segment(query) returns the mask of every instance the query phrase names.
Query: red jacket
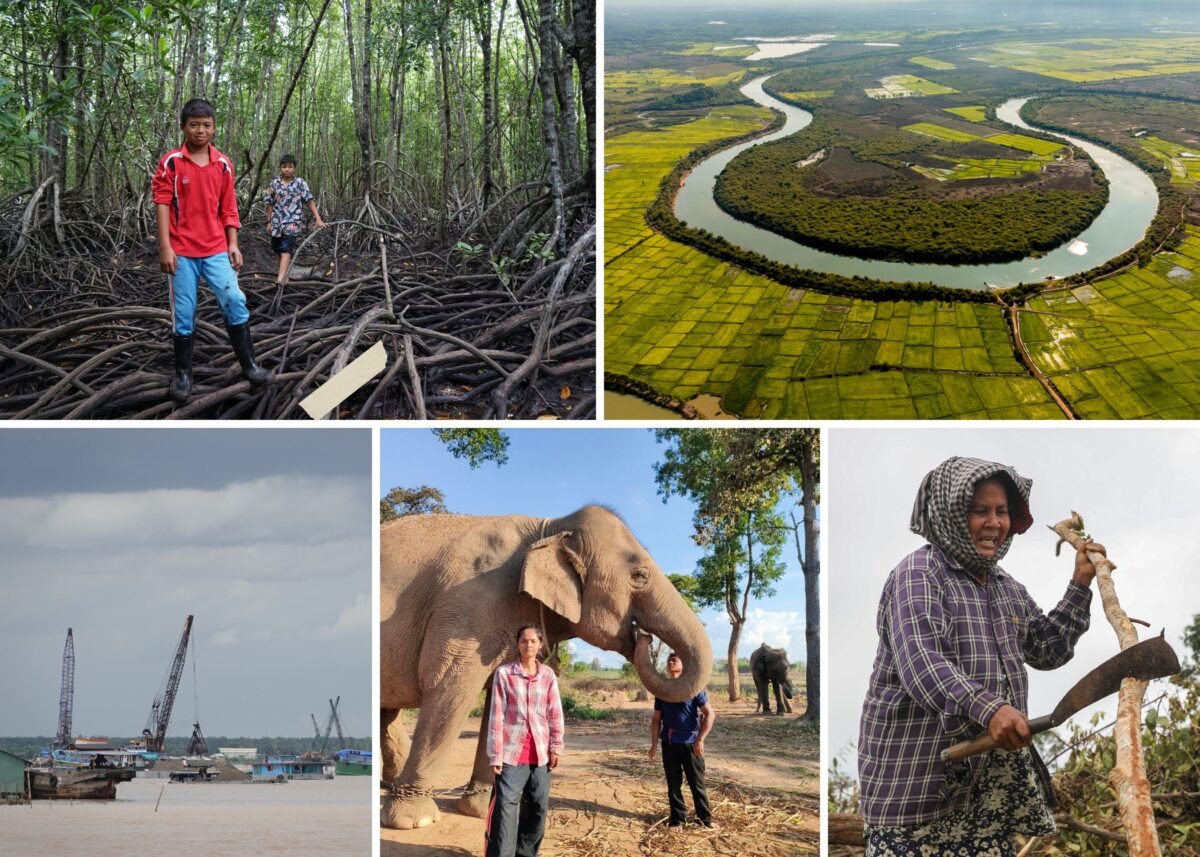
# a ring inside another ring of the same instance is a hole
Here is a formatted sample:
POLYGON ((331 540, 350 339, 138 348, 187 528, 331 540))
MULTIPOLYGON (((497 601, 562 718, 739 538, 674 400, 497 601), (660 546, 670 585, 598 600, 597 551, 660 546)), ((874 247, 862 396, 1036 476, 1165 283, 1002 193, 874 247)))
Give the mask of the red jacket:
POLYGON ((190 158, 185 146, 168 152, 161 160, 151 183, 154 203, 170 205, 169 233, 171 246, 177 255, 187 257, 208 257, 226 251, 228 247, 224 231, 226 226, 241 227, 234 190, 234 171, 229 159, 209 144, 209 164, 201 167, 190 158))

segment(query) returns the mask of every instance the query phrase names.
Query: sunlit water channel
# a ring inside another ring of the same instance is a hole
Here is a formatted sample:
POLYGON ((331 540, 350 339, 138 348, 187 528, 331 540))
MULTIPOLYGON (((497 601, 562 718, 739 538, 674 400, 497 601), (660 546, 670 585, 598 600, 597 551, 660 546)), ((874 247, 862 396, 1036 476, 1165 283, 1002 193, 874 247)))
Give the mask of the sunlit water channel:
MULTIPOLYGON (((1100 215, 1080 235, 1044 255, 1011 262, 979 265, 914 264, 863 259, 819 250, 732 217, 717 206, 712 194, 718 174, 739 154, 755 146, 794 134, 812 122, 812 113, 769 96, 762 87, 770 75, 754 79, 741 88, 741 92, 756 103, 783 112, 786 118, 782 128, 770 134, 722 151, 701 162, 686 178, 676 199, 675 214, 690 226, 703 228, 738 245, 784 263, 823 272, 905 282, 927 281, 947 286, 982 289, 989 285, 1006 286, 1080 273, 1097 266, 1135 245, 1143 236, 1157 209, 1158 195, 1150 178, 1132 163, 1104 147, 1067 135, 1043 131, 1080 147, 1094 159, 1109 180, 1110 199, 1100 215)), ((1031 129, 1018 115, 1027 98, 1013 98, 997 109, 997 118, 1018 128, 1031 129)))

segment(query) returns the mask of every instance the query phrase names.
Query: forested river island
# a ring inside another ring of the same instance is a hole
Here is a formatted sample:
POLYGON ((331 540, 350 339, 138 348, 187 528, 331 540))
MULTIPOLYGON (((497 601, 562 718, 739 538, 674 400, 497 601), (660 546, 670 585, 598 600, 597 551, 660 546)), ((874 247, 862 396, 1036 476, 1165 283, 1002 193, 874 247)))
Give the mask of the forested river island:
MULTIPOLYGON (((1078 8, 1017 3, 991 9, 963 2, 841 7, 765 4, 738 7, 636 6, 619 0, 607 4, 605 51, 605 363, 607 388, 691 416, 726 414, 749 419, 995 418, 999 419, 1198 418, 1200 411, 1200 14, 1192 5, 1158 6, 1150 17, 1123 3, 1078 8)), ((619 418, 638 414, 625 398, 619 418)))

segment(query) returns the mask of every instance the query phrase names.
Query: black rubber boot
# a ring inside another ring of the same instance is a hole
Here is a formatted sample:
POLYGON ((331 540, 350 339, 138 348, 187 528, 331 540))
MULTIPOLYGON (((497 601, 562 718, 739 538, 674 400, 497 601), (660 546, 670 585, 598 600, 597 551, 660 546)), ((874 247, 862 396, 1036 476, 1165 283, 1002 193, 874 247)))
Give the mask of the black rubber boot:
POLYGON ((227 320, 226 327, 232 347, 241 366, 243 377, 253 385, 264 385, 269 379, 271 374, 256 363, 248 322, 240 325, 230 325, 227 320))
POLYGON ((194 335, 187 335, 173 334, 173 344, 175 363, 175 373, 169 385, 169 392, 172 399, 181 403, 188 399, 191 389, 191 372, 194 335))

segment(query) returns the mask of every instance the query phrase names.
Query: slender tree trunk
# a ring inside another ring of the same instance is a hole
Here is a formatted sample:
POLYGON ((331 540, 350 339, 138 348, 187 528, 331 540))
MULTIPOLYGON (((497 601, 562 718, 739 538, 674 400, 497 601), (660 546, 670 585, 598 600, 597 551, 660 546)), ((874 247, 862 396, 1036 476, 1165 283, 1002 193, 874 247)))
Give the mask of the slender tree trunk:
POLYGON ((553 54, 555 42, 553 31, 554 0, 539 0, 540 11, 538 33, 541 60, 539 65, 538 78, 542 96, 542 126, 548 179, 552 199, 553 229, 548 245, 556 248, 560 254, 566 251, 564 185, 559 157, 560 147, 558 120, 555 108, 555 72, 553 54))
POLYGON ((440 115, 442 126, 443 147, 441 191, 441 203, 439 213, 439 241, 446 243, 452 173, 452 162, 451 153, 453 142, 450 116, 451 112, 449 89, 449 71, 444 28, 439 34, 437 41, 437 58, 440 71, 441 111, 440 115))
POLYGON ((806 650, 806 710, 802 719, 816 724, 820 723, 820 618, 818 538, 816 516, 816 463, 807 450, 801 466, 804 549, 803 559, 800 553, 799 534, 800 530, 793 512, 791 516, 797 550, 805 580, 806 650))

